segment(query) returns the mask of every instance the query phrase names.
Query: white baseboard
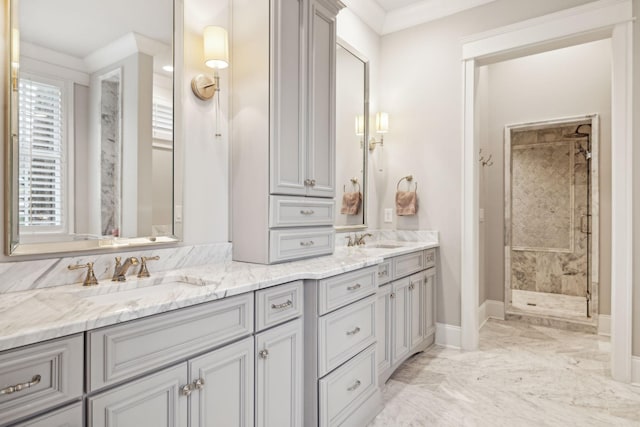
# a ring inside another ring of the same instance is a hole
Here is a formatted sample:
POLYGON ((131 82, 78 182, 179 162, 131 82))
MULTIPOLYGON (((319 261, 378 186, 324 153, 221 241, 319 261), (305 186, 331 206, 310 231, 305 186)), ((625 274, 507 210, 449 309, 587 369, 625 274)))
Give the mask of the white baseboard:
POLYGON ((461 327, 442 323, 437 323, 436 328, 436 338, 435 340, 436 344, 447 347, 456 348, 461 348, 461 327))
POLYGON ((479 315, 478 323, 480 329, 489 318, 504 320, 504 304, 502 301, 490 300, 485 300, 479 307, 478 315, 479 315))
POLYGON ((640 356, 632 356, 631 382, 633 384, 637 386, 640 386, 640 356))
POLYGON ((611 335, 611 316, 609 315, 604 315, 600 314, 599 316, 598 314, 598 335, 609 336, 611 335))

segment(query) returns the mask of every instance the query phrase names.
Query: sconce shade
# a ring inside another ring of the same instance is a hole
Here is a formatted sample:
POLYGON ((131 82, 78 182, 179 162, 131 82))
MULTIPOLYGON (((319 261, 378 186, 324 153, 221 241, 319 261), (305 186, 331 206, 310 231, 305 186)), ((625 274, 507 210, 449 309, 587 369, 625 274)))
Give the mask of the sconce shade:
POLYGON ((355 131, 357 136, 363 136, 364 134, 364 115, 357 115, 355 118, 355 131))
POLYGON ((379 133, 387 133, 389 130, 389 118, 388 113, 384 112, 379 112, 377 113, 376 114, 376 132, 379 133))
POLYGON ((229 64, 228 37, 228 33, 224 28, 216 26, 207 26, 204 30, 203 40, 204 42, 204 51, 205 65, 210 68, 219 69, 227 68, 229 64))
POLYGON ((11 37, 11 43, 12 47, 11 52, 11 63, 12 67, 17 68, 19 67, 20 59, 20 43, 19 30, 13 27, 11 37))

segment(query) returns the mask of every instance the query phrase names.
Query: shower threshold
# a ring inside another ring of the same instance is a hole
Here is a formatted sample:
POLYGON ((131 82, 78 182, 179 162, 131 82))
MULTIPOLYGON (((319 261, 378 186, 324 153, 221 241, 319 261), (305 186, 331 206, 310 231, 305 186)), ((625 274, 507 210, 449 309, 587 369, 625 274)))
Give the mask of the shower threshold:
POLYGON ((550 293, 519 290, 512 290, 512 301, 506 310, 507 318, 524 320, 534 324, 552 326, 563 329, 576 330, 593 333, 597 332, 597 316, 587 317, 585 297, 550 293))

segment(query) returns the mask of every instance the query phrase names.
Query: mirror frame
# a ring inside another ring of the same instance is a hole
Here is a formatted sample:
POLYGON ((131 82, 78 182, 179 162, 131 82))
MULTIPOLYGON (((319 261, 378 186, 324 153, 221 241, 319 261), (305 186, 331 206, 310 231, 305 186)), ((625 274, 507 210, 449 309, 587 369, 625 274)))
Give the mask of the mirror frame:
POLYGON ((17 67, 14 67, 12 60, 19 50, 19 40, 15 39, 18 22, 17 8, 13 5, 21 0, 5 0, 5 23, 8 29, 5 33, 6 53, 5 58, 6 64, 5 100, 7 107, 5 113, 5 159, 4 163, 5 169, 4 209, 5 219, 4 230, 5 254, 11 257, 29 255, 49 255, 72 252, 100 252, 120 250, 130 247, 174 246, 182 240, 182 222, 176 222, 176 205, 182 206, 184 144, 182 120, 182 106, 184 50, 184 13, 183 0, 173 0, 173 43, 172 47, 174 68, 173 77, 173 193, 172 218, 173 234, 168 236, 123 238, 119 237, 63 242, 19 243, 17 216, 17 191, 15 178, 18 172, 18 162, 14 161, 14 154, 18 153, 18 141, 16 130, 18 117, 17 106, 17 67))
MULTIPOLYGON (((363 184, 362 182, 363 198, 362 208, 363 214, 363 224, 355 225, 346 225, 342 226, 334 224, 334 229, 338 232, 347 232, 364 230, 368 228, 367 219, 367 211, 366 206, 368 202, 368 163, 369 151, 367 148, 370 135, 369 122, 370 122, 369 111, 370 84, 369 80, 370 66, 370 62, 368 58, 342 38, 338 37, 336 43, 363 62, 364 66, 364 109, 363 162, 363 184)), ((336 199, 336 206, 340 202, 336 199)), ((336 136, 336 145, 337 143, 337 134, 336 136)))

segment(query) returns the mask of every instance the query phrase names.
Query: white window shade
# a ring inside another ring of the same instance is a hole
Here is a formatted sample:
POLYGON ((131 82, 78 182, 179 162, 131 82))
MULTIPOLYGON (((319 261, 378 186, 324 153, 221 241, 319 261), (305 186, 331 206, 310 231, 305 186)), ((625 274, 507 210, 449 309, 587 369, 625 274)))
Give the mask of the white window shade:
POLYGON ((19 81, 19 192, 18 196, 20 232, 36 233, 41 232, 65 232, 64 192, 65 184, 65 157, 63 127, 63 86, 46 83, 29 78, 21 77, 19 81))
POLYGON ((171 103, 156 98, 153 102, 152 120, 153 138, 171 141, 173 140, 173 111, 171 103))

